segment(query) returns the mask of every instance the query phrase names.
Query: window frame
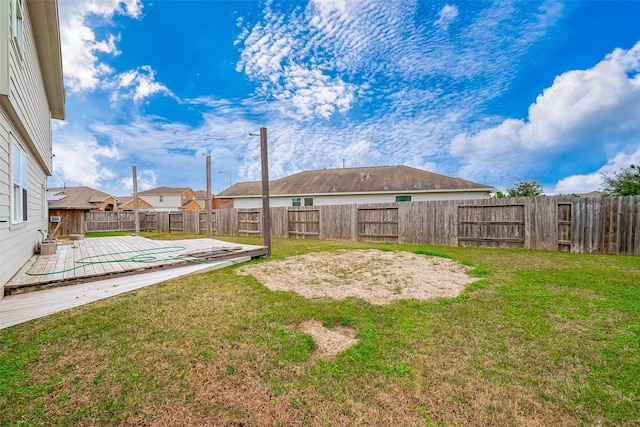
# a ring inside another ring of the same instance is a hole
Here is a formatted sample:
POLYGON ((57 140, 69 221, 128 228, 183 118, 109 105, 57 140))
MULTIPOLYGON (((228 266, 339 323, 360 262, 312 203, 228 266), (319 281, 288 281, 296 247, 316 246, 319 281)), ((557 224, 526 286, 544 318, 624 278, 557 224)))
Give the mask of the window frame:
POLYGON ((304 201, 303 205, 306 206, 314 206, 314 201, 313 197, 304 197, 303 200, 304 201))
POLYGON ((20 224, 28 221, 28 172, 29 170, 27 152, 14 140, 11 145, 10 181, 11 185, 10 207, 11 211, 11 224, 20 224))
POLYGON ((12 35, 16 45, 18 49, 19 54, 22 55, 24 50, 24 38, 25 16, 25 10, 24 5, 26 0, 11 0, 12 10, 12 35))
POLYGON ((292 197, 291 200, 291 206, 294 207, 301 207, 302 205, 302 198, 300 197, 292 197))
POLYGON ((412 195, 396 195, 395 197, 395 201, 396 203, 407 202, 412 202, 412 195))

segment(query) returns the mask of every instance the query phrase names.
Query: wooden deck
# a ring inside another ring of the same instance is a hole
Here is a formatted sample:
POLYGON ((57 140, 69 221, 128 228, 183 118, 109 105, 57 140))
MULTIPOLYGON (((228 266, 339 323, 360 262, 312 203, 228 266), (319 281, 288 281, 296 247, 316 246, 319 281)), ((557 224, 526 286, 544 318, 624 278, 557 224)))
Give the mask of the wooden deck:
POLYGON ((153 240, 137 236, 122 236, 118 237, 90 238, 58 244, 56 254, 35 256, 5 285, 5 295, 11 295, 38 290, 110 278, 119 276, 196 264, 204 265, 220 261, 248 256, 252 258, 263 256, 266 252, 266 247, 236 244, 212 239, 201 239, 166 241, 153 240))

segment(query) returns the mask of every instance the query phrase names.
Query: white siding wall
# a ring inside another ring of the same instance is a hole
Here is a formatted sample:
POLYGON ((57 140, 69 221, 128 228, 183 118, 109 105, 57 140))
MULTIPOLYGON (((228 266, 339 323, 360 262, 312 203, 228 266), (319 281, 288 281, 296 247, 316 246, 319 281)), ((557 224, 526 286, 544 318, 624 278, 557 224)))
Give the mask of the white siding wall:
POLYGON ((46 184, 46 175, 39 162, 35 161, 34 153, 28 149, 12 127, 3 111, 0 110, 0 222, 0 262, 0 299, 4 294, 4 284, 30 259, 41 236, 39 230, 45 230, 47 226, 45 203, 43 199, 43 188, 46 184), (11 224, 10 196, 11 188, 10 167, 9 163, 11 146, 9 132, 20 143, 27 154, 28 159, 27 222, 11 224))
MULTIPOLYGON (((484 199, 489 198, 488 194, 481 192, 449 192, 427 193, 399 193, 375 195, 343 195, 299 196, 303 199, 305 197, 313 197, 313 202, 315 206, 326 205, 356 204, 384 203, 395 202, 395 195, 412 195, 412 201, 445 200, 455 200, 484 199)), ((262 207, 262 200, 260 196, 253 198, 242 198, 234 199, 234 208, 257 208, 262 207)), ((279 197, 275 196, 270 198, 270 206, 275 207, 292 206, 291 197, 279 197)))
POLYGON ((164 201, 160 202, 160 195, 139 195, 154 207, 150 210, 163 211, 170 211, 177 210, 182 204, 182 195, 163 195, 163 200, 164 201))
MULTIPOLYGON (((13 37, 10 38, 9 53, 9 100, 27 134, 26 142, 31 148, 48 173, 52 173, 51 138, 51 116, 34 40, 31 23, 29 19, 29 8, 25 0, 24 11, 24 39, 23 50, 19 49, 13 37)), ((13 17, 10 15, 10 35, 13 17)), ((11 10, 11 14, 16 12, 11 10)))
MULTIPOLYGON (((1 100, 4 104, 0 106, 0 222, 0 251, 0 299, 4 294, 4 285, 32 256, 40 235, 38 230, 46 228, 46 200, 43 200, 43 189, 46 185, 46 178, 51 172, 52 165, 51 146, 51 117, 29 18, 29 8, 25 1, 24 18, 24 43, 21 51, 15 43, 13 37, 9 37, 8 44, 1 48, 7 53, 8 63, 0 64, 2 75, 8 70, 9 96, 1 100), (11 224, 10 196, 11 192, 10 167, 9 161, 12 139, 17 141, 27 155, 28 160, 27 205, 27 221, 17 224, 11 224)), ((3 31, 0 41, 7 40, 7 36, 12 33, 12 15, 16 11, 11 11, 8 18, 9 24, 0 25, 0 31, 3 31)), ((0 7, 8 7, 7 1, 1 0, 0 7)), ((0 17, 6 20, 7 16, 3 11, 0 17)))

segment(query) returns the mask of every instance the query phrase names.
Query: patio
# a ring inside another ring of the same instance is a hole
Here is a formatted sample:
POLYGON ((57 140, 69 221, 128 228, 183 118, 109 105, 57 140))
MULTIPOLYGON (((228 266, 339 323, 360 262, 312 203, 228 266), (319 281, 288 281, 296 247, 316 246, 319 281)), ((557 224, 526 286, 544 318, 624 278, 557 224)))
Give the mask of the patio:
POLYGON ((234 265, 265 254, 267 248, 260 246, 242 245, 211 239, 162 241, 133 236, 93 238, 59 244, 54 255, 34 256, 6 285, 5 296, 0 302, 0 329, 140 288, 191 274, 201 273, 234 265))
POLYGON ((96 280, 154 270, 167 269, 190 264, 209 264, 224 260, 247 256, 252 258, 262 256, 266 253, 266 248, 261 246, 243 245, 208 238, 169 241, 153 240, 137 236, 122 236, 116 237, 88 238, 57 244, 56 253, 49 255, 34 255, 23 267, 5 286, 5 296, 96 280))

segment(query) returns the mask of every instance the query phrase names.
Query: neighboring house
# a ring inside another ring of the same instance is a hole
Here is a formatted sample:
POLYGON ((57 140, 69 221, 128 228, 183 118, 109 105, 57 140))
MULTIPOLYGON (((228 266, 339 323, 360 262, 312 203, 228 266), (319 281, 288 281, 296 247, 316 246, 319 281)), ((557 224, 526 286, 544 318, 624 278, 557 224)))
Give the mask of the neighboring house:
MULTIPOLYGON (((229 208, 233 208, 232 201, 226 200, 227 206, 225 206, 225 200, 220 201, 212 192, 212 202, 211 207, 212 209, 229 208), (222 201, 222 206, 221 204, 222 201)), ((206 190, 196 190, 195 192, 197 196, 196 200, 203 210, 206 209, 206 190)))
POLYGON ((164 186, 139 192, 138 193, 138 197, 144 197, 144 199, 154 207, 150 210, 159 211, 192 210, 198 210, 203 208, 196 202, 197 194, 190 188, 174 188, 164 186))
POLYGON ((56 236, 75 234, 83 234, 86 232, 85 225, 85 213, 88 211, 118 211, 118 198, 98 190, 86 186, 76 187, 49 188, 47 197, 49 208, 49 217, 59 217, 59 221, 52 223, 50 231, 55 231, 56 236))
MULTIPOLYGON (((269 182, 270 207, 379 203, 436 200, 486 199, 495 188, 459 178, 445 176, 406 166, 382 166, 372 167, 314 170, 301 172, 269 182)), ((239 182, 217 195, 221 202, 233 200, 233 208, 256 208, 262 206, 261 191, 261 182, 239 182)))
MULTIPOLYGON (((206 204, 207 194, 205 190, 197 190, 195 191, 196 195, 196 201, 198 204, 202 209, 206 209, 206 204)), ((212 209, 213 209, 217 208, 216 203, 217 205, 217 199, 216 199, 214 194, 212 192, 211 199, 211 205, 212 209)))
MULTIPOLYGON (((118 205, 118 211, 134 211, 134 196, 118 196, 117 198, 119 202, 118 205)), ((138 210, 149 210, 153 208, 153 206, 142 198, 138 197, 138 210)))
POLYGON ((57 1, 15 0, 1 0, 0 5, 0 299, 4 294, 4 285, 32 256, 47 226, 46 180, 52 173, 52 119, 65 120, 65 101, 57 1))
POLYGON ((585 193, 581 193, 575 194, 575 196, 583 198, 586 197, 604 197, 605 195, 606 194, 600 191, 590 191, 592 192, 585 193))

